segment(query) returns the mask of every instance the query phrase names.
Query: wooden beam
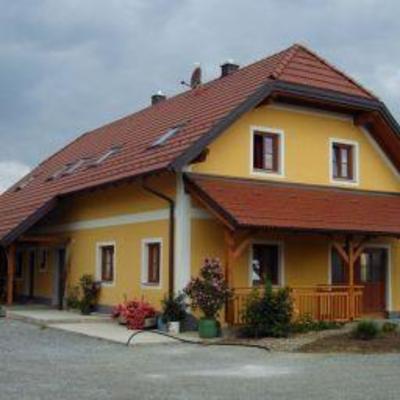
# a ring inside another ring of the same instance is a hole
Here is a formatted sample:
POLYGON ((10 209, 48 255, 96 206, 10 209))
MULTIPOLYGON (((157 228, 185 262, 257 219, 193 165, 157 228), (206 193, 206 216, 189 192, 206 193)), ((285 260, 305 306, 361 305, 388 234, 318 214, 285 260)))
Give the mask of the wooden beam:
POLYGON ((52 236, 45 236, 27 235, 25 236, 21 236, 19 240, 17 241, 21 242, 30 243, 35 243, 48 245, 52 244, 59 245, 66 244, 68 243, 70 239, 68 238, 59 238, 52 236))
POLYGON ((354 118, 354 125, 357 126, 365 126, 366 124, 373 123, 379 115, 377 112, 365 112, 360 114, 354 118))
POLYGON ((7 264, 8 268, 7 273, 7 305, 11 305, 13 302, 13 293, 14 277, 16 261, 16 244, 12 243, 7 250, 7 264))
POLYGON ((345 263, 347 266, 349 263, 349 257, 348 255, 341 244, 335 241, 332 244, 335 249, 339 254, 339 255, 345 263))

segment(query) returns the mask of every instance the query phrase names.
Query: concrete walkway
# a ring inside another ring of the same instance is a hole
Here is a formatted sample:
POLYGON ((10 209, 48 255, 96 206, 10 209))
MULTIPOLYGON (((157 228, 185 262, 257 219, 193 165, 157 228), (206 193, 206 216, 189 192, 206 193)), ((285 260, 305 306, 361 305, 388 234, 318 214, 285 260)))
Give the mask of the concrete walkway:
MULTIPOLYGON (((8 319, 17 320, 33 324, 77 334, 121 344, 126 344, 131 336, 138 331, 130 330, 111 319, 110 315, 96 313, 86 316, 81 315, 77 312, 58 310, 42 306, 28 305, 30 306, 16 306, 7 308, 6 313, 8 319)), ((137 333, 130 343, 131 345, 156 344, 166 344, 176 342, 178 340, 164 336, 151 331, 137 333)), ((200 342, 197 333, 181 333, 175 337, 196 342, 200 342)))

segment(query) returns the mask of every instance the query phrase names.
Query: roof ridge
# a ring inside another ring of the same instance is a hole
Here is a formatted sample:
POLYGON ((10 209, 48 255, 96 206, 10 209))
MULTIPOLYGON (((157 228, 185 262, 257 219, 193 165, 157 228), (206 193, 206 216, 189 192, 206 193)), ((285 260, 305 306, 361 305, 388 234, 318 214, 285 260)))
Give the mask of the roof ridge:
POLYGON ((348 81, 355 85, 360 89, 370 96, 374 97, 374 98, 378 99, 380 98, 371 91, 367 89, 360 83, 358 81, 351 77, 345 72, 335 65, 328 61, 323 57, 318 54, 307 46, 303 44, 299 43, 296 43, 292 46, 296 46, 299 50, 301 49, 306 52, 315 57, 324 64, 328 67, 332 69, 348 81))
POLYGON ((282 58, 281 62, 279 64, 275 69, 269 76, 273 79, 279 79, 285 69, 294 56, 298 52, 300 48, 298 44, 293 44, 293 45, 282 51, 281 53, 286 53, 282 58))

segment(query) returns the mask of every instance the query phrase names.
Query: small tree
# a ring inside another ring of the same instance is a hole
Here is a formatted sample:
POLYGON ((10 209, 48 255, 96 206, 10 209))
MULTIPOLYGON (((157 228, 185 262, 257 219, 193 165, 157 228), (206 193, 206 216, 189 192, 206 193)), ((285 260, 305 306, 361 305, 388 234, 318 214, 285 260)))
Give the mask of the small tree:
POLYGON ((206 258, 204 263, 197 278, 192 278, 184 290, 184 292, 190 298, 193 309, 200 309, 203 313, 206 319, 213 319, 217 318, 221 309, 225 303, 230 297, 232 293, 229 288, 224 276, 219 259, 210 259, 206 258))
POLYGON ((272 337, 287 337, 291 329, 291 323, 293 312, 293 304, 289 288, 283 288, 273 291, 271 283, 268 280, 265 285, 265 290, 263 294, 260 294, 259 290, 255 289, 248 298, 243 314, 243 318, 245 322, 245 326, 243 331, 246 336, 259 337, 271 336, 272 337))

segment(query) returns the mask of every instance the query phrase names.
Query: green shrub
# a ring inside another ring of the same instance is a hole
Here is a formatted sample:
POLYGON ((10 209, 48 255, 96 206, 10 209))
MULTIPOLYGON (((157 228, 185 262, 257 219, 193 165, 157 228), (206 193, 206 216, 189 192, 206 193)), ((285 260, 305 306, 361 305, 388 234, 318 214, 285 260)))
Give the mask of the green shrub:
POLYGON ((180 292, 177 296, 172 295, 166 296, 162 301, 162 322, 167 323, 173 321, 182 321, 186 318, 186 313, 185 294, 180 292))
POLYGON ((343 324, 337 322, 331 321, 323 321, 325 320, 318 321, 313 319, 310 314, 305 314, 301 316, 293 323, 292 322, 291 329, 293 333, 305 333, 313 331, 320 331, 332 329, 337 329, 342 328, 343 324))
POLYGON ((82 314, 90 314, 96 307, 101 286, 99 282, 95 282, 91 274, 86 274, 81 276, 79 283, 80 289, 82 296, 79 302, 79 307, 82 314))
POLYGON ((372 321, 364 320, 359 322, 354 329, 352 333, 354 338, 364 340, 371 340, 377 337, 380 331, 378 324, 374 321, 372 321))
POLYGON ((245 325, 241 332, 246 336, 255 337, 287 337, 291 329, 291 322, 293 311, 293 304, 289 288, 283 288, 273 291, 271 283, 267 282, 265 286, 265 290, 262 295, 256 288, 250 295, 246 302, 245 309, 243 313, 243 318, 245 325))
POLYGON ((66 305, 68 309, 79 309, 80 305, 80 301, 79 298, 80 290, 79 286, 74 286, 68 288, 66 300, 66 305))
POLYGON ((398 324, 391 322, 385 322, 382 326, 382 332, 385 333, 391 333, 396 332, 398 328, 398 324))

